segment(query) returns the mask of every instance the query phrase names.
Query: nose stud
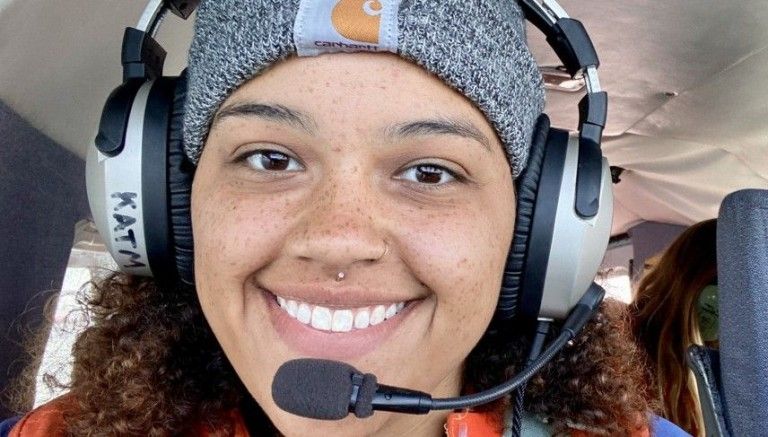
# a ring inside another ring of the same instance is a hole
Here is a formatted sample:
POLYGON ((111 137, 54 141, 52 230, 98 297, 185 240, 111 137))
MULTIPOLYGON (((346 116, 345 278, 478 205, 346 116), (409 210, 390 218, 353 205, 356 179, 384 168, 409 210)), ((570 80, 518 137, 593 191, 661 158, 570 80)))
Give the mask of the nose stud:
MULTIPOLYGON (((373 261, 378 261, 385 257, 389 252, 389 246, 387 242, 385 240, 384 244, 384 248, 382 254, 377 258, 373 261)), ((346 278, 347 274, 343 271, 338 271, 334 278, 336 282, 340 282, 344 280, 346 278)))

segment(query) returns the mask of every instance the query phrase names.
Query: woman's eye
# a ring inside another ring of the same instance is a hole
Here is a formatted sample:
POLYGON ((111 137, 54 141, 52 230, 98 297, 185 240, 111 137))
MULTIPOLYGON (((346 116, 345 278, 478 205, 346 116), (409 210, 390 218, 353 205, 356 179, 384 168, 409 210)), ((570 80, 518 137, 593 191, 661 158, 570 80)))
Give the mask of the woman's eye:
POLYGON ((440 166, 425 164, 419 164, 406 169, 399 178, 424 184, 432 184, 437 185, 455 181, 458 178, 449 170, 440 166))
POLYGON ((250 167, 257 170, 281 172, 279 171, 298 171, 303 170, 303 166, 294 158, 284 153, 271 150, 261 150, 250 153, 245 159, 250 167))

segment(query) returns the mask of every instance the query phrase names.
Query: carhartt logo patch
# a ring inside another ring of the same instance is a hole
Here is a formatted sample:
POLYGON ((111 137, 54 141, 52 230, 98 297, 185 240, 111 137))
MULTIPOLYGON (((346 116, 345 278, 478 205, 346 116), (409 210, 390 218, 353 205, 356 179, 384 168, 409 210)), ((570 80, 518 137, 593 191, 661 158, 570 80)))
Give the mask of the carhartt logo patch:
POLYGON ((331 20, 334 27, 343 37, 353 40, 375 44, 379 43, 380 22, 383 9, 382 2, 373 0, 340 0, 332 10, 331 20))
POLYGON ((397 16, 400 0, 301 0, 294 28, 294 40, 299 56, 311 56, 329 52, 352 51, 385 51, 396 52, 398 35, 397 16))

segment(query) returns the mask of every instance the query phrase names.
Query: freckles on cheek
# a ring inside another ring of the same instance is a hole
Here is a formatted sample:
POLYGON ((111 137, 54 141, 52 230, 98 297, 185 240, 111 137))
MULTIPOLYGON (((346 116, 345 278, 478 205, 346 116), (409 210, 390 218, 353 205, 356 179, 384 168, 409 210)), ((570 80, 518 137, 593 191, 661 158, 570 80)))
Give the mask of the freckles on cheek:
POLYGON ((476 320, 478 316, 484 314, 488 308, 495 308, 498 299, 499 287, 495 280, 496 272, 488 268, 490 263, 482 260, 472 261, 463 257, 455 267, 456 277, 452 286, 457 312, 456 316, 460 322, 468 323, 476 320), (468 313, 467 308, 473 309, 468 313))
POLYGON ((399 222, 405 224, 402 229, 405 233, 404 239, 407 250, 408 264, 418 279, 431 289, 437 299, 439 317, 435 328, 439 330, 459 323, 475 328, 455 334, 466 340, 477 337, 486 321, 490 319, 497 304, 502 270, 506 259, 507 243, 511 237, 511 231, 501 227, 495 217, 482 213, 479 204, 469 207, 463 205, 455 210, 421 214, 415 210, 399 222))
POLYGON ((224 187, 210 193, 200 204, 193 221, 195 246, 195 255, 199 260, 202 273, 208 276, 227 276, 241 280, 263 266, 280 247, 292 222, 291 218, 296 216, 289 207, 297 202, 289 202, 282 196, 263 196, 238 187, 224 187))
POLYGON ((485 226, 477 226, 478 221, 475 217, 449 216, 443 215, 439 217, 426 217, 422 220, 415 221, 411 219, 402 223, 412 223, 405 231, 405 240, 412 259, 411 266, 418 274, 430 279, 436 285, 449 283, 452 289, 463 290, 476 289, 483 286, 484 280, 499 265, 494 260, 499 252, 493 236, 484 230, 485 226))
POLYGON ((233 210, 237 207, 230 202, 218 203, 213 199, 207 199, 198 210, 198 214, 194 218, 193 225, 195 248, 195 257, 205 261, 210 261, 214 254, 222 254, 226 246, 226 241, 224 233, 227 227, 226 222, 229 211, 233 210))
POLYGON ((434 213, 429 213, 416 217, 410 217, 401 223, 412 223, 408 227, 414 242, 418 245, 418 251, 428 256, 428 259, 435 263, 434 267, 455 271, 460 270, 466 272, 475 271, 479 266, 478 260, 487 250, 493 239, 488 234, 486 221, 480 214, 472 213, 470 207, 460 205, 450 210, 434 213))

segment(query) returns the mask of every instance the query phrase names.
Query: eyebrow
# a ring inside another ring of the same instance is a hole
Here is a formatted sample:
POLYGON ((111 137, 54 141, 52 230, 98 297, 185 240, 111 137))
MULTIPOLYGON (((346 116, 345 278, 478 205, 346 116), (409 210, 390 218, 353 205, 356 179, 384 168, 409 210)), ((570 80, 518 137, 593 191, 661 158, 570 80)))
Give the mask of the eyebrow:
POLYGON ((475 140, 483 146, 487 151, 491 151, 490 141, 481 131, 470 122, 448 118, 436 118, 396 124, 385 129, 385 135, 391 137, 406 137, 436 135, 454 135, 475 140))
POLYGON ((255 117, 300 128, 308 132, 314 132, 316 125, 312 117, 297 110, 278 104, 270 104, 250 101, 246 102, 236 103, 223 108, 215 115, 211 127, 212 128, 223 120, 228 118, 251 117, 255 117))
MULTIPOLYGON (((440 118, 419 120, 391 125, 385 129, 385 136, 392 137, 406 137, 436 135, 453 135, 475 140, 483 146, 487 151, 491 151, 490 140, 475 126, 471 122, 447 118, 440 118)), ((278 104, 270 104, 250 101, 238 103, 222 108, 214 117, 211 128, 226 118, 249 117, 256 117, 289 125, 300 128, 310 133, 314 133, 316 129, 316 123, 312 117, 300 111, 278 104)))

